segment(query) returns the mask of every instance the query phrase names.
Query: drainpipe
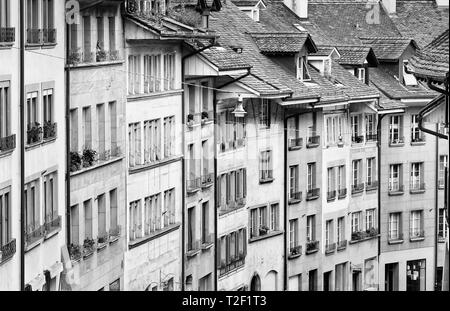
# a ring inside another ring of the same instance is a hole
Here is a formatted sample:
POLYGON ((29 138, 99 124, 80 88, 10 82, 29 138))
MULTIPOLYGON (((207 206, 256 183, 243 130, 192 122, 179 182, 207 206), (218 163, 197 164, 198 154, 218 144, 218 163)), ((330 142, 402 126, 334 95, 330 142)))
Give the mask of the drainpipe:
MULTIPOLYGON (((66 164, 65 181, 66 203, 66 242, 68 247, 71 241, 70 220, 71 213, 70 206, 70 146, 70 65, 66 64, 65 79, 65 122, 66 128, 65 132, 66 146, 66 164)), ((69 49, 69 44, 70 32, 66 22, 65 29, 66 27, 66 59, 68 59, 70 54, 69 49)))
MULTIPOLYGON (((434 262, 434 289, 436 292, 437 288, 437 280, 438 250, 438 216, 439 210, 438 197, 439 187, 438 189, 439 180, 438 182, 439 162, 439 137, 436 137, 436 153, 435 160, 436 158, 435 165, 435 219, 435 228, 434 233, 435 237, 434 262)), ((436 126, 437 130, 439 129, 439 125, 437 123, 436 126)))
POLYGON ((287 131, 287 122, 286 113, 285 109, 283 113, 284 115, 284 146, 284 163, 283 167, 284 173, 283 177, 284 177, 284 217, 284 231, 283 235, 284 243, 284 263, 283 261, 284 269, 284 291, 288 291, 288 241, 287 237, 288 223, 288 213, 287 190, 288 192, 287 183, 287 154, 288 150, 287 131))
POLYGON ((25 73, 24 71, 25 35, 24 33, 25 29, 25 16, 24 9, 25 5, 24 0, 19 1, 19 19, 20 27, 19 25, 20 51, 20 102, 19 106, 20 114, 20 120, 19 124, 20 128, 20 190, 20 288, 23 292, 25 288, 25 198, 24 194, 25 188, 25 137, 24 139, 25 131, 24 109, 25 93, 25 81, 24 77, 25 73))
MULTIPOLYGON (((182 100, 182 125, 183 130, 182 141, 182 148, 183 152, 182 157, 182 226, 182 251, 181 249, 182 254, 181 285, 181 290, 184 291, 185 289, 185 229, 186 223, 185 219, 186 189, 186 174, 185 169, 186 165, 185 152, 185 130, 184 126, 185 108, 185 96, 183 91, 182 100)), ((215 39, 213 43, 200 49, 190 53, 182 57, 181 62, 181 72, 182 86, 184 89, 185 77, 184 61, 188 58, 197 54, 216 45, 215 39)), ((216 277, 216 273, 214 273, 215 279, 216 277)))
POLYGON ((218 201, 217 184, 218 173, 217 168, 217 159, 218 155, 217 148, 217 137, 215 129, 217 128, 217 117, 216 119, 217 109, 216 103, 217 97, 217 93, 215 89, 213 92, 213 109, 214 131, 213 133, 214 137, 214 195, 215 202, 214 209, 214 290, 217 291, 218 289, 218 279, 217 272, 218 260, 217 256, 218 252, 217 248, 218 234, 218 215, 216 206, 218 201))

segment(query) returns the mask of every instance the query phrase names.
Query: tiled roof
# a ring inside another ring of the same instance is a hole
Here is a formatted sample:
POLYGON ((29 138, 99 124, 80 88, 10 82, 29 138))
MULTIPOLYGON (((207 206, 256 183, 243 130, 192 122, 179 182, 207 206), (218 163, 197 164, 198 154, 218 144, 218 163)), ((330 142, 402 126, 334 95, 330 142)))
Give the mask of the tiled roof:
POLYGON ((431 91, 423 84, 419 81, 417 86, 408 86, 403 85, 400 81, 389 72, 383 68, 379 67, 377 68, 371 68, 370 75, 370 82, 378 88, 382 92, 387 96, 392 99, 420 98, 431 98, 435 96, 435 93, 431 91))
MULTIPOLYGON (((231 0, 232 3, 239 7, 244 6, 252 6, 252 7, 258 4, 261 0, 231 0)), ((264 4, 264 1, 263 2, 264 4)))
POLYGON ((219 70, 231 70, 244 69, 251 68, 251 65, 246 62, 235 52, 232 49, 223 47, 213 47, 208 49, 201 52, 201 54, 216 66, 217 66, 219 70))
POLYGON ((319 56, 329 56, 332 52, 334 49, 334 47, 328 46, 317 46, 317 52, 316 52, 310 55, 319 56))
POLYGON ((378 61, 371 47, 365 46, 358 46, 337 46, 337 49, 341 56, 338 62, 342 65, 350 65, 354 66, 363 65, 366 60, 367 60, 370 66, 378 66, 378 61))
POLYGON ((407 106, 405 104, 398 100, 393 100, 381 93, 380 96, 378 103, 376 105, 377 110, 380 111, 387 111, 392 110, 405 109, 407 106))
POLYGON ((252 33, 251 35, 259 49, 261 53, 266 54, 272 54, 285 53, 287 54, 298 53, 304 46, 306 44, 308 51, 313 52, 317 50, 315 45, 310 38, 309 34, 297 32, 283 33, 279 32, 275 33, 264 32, 266 33, 252 33))
POLYGON ((434 0, 397 0, 397 13, 391 17, 401 34, 406 37, 413 38, 421 48, 427 45, 444 31, 449 29, 449 8, 439 7, 436 4, 434 0))
POLYGON ((418 51, 416 55, 410 60, 410 66, 415 75, 421 78, 431 78, 436 81, 443 82, 449 74, 449 31, 448 29, 439 36, 423 49, 418 51))
POLYGON ((365 45, 370 47, 374 50, 376 57, 380 60, 398 60, 408 47, 409 46, 417 47, 416 43, 412 40, 407 38, 401 37, 359 37, 365 45))

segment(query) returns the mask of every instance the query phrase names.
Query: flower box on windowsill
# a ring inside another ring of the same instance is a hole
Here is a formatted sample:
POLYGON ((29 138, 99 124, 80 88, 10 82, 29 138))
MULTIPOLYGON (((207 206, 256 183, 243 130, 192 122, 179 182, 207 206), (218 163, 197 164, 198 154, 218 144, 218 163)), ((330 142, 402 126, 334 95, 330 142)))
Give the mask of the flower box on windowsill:
POLYGON ((390 196, 394 196, 403 195, 404 193, 403 185, 398 186, 397 188, 391 189, 388 190, 388 195, 390 196))
POLYGON ((273 179, 275 178, 269 177, 263 179, 261 178, 259 182, 260 184, 269 183, 275 180, 273 179))
POLYGON ((391 140, 390 138, 389 142, 389 146, 392 147, 400 147, 404 146, 404 140, 403 138, 399 138, 397 139, 393 139, 391 140))
POLYGON ((288 259, 292 259, 300 257, 302 254, 302 246, 296 246, 292 248, 290 248, 289 252, 288 259))
POLYGON ((338 252, 346 249, 348 241, 347 243, 347 240, 342 240, 344 241, 339 241, 337 244, 337 250, 338 252))

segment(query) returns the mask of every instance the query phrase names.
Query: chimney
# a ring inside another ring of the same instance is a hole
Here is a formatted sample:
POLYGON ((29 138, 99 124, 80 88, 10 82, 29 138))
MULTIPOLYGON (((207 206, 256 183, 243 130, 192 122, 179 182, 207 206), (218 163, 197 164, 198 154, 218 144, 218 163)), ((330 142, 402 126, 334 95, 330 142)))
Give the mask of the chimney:
POLYGON ((396 12, 396 0, 382 0, 382 4, 383 4, 388 14, 395 14, 396 12))
POLYGON ((436 0, 436 3, 438 7, 449 7, 449 0, 436 0))
POLYGON ((304 19, 308 18, 308 0, 283 0, 284 4, 293 12, 299 17, 304 19))

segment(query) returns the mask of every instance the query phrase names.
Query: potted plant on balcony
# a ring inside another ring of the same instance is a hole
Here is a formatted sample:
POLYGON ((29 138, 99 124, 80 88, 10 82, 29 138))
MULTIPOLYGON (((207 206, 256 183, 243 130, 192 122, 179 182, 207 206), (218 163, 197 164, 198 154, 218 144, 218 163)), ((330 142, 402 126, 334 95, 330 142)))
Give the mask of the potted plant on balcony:
POLYGON ((81 57, 80 48, 79 48, 74 51, 72 51, 70 52, 68 57, 67 62, 70 65, 75 65, 81 62, 81 57))
POLYGON ((50 121, 45 121, 44 124, 43 129, 44 139, 47 139, 56 137, 56 123, 54 123, 50 121))
POLYGON ((40 141, 41 139, 42 127, 41 127, 39 122, 34 122, 28 125, 27 137, 28 135, 27 140, 28 144, 32 144, 40 141))
POLYGON ((70 154, 70 171, 73 172, 74 172, 80 169, 81 167, 82 160, 80 154, 77 152, 71 151, 70 154))
POLYGON ((207 111, 203 111, 201 115, 202 119, 202 124, 206 123, 209 119, 209 116, 207 111))
POLYGON ((95 159, 97 152, 91 149, 88 149, 88 148, 83 151, 82 159, 83 165, 84 168, 92 166, 95 161, 95 159))
POLYGON ((378 235, 378 230, 376 228, 372 227, 371 228, 366 230, 367 237, 368 236, 373 237, 377 235, 378 235))
POLYGON ((74 261, 78 261, 81 257, 81 250, 79 245, 71 244, 70 245, 68 249, 70 258, 70 259, 74 261))
POLYGON ((96 52, 96 61, 99 62, 103 62, 107 60, 107 53, 104 49, 100 48, 98 48, 96 52))
POLYGON ((259 230, 259 235, 266 235, 268 233, 269 229, 266 225, 264 225, 260 227, 259 230))
POLYGON ((88 256, 93 253, 94 249, 95 243, 94 239, 87 238, 84 240, 83 247, 83 256, 88 256))
POLYGON ((194 115, 192 114, 188 114, 187 117, 187 126, 192 127, 194 123, 194 115))

